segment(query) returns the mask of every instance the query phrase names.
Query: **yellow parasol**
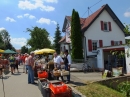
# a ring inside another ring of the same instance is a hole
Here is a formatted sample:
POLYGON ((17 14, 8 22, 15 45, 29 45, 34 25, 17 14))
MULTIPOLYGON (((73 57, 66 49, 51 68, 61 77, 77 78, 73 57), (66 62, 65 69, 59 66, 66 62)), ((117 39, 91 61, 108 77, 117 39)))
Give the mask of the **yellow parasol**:
POLYGON ((55 53, 55 50, 47 48, 46 48, 39 50, 34 53, 37 54, 41 54, 48 53, 46 54, 51 53, 51 54, 55 53))
POLYGON ((0 53, 3 53, 5 51, 1 49, 0 48, 0 53))

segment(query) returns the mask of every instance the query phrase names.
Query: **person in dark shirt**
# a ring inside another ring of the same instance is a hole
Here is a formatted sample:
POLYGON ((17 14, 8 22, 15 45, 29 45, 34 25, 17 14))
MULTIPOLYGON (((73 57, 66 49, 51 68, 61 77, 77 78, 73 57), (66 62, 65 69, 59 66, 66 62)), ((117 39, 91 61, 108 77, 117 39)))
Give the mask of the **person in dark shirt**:
POLYGON ((69 75, 67 75, 67 79, 66 83, 69 83, 70 81, 70 71, 71 61, 71 57, 69 53, 68 54, 68 50, 65 50, 64 55, 65 53, 64 62, 65 66, 65 70, 69 71, 69 75))

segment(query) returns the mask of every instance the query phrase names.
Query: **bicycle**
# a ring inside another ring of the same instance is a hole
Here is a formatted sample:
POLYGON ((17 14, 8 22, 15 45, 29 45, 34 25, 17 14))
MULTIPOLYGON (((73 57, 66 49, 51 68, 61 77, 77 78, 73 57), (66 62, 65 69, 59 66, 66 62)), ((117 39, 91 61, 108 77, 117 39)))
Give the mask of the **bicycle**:
POLYGON ((88 64, 90 64, 89 61, 85 61, 87 62, 83 63, 82 71, 85 72, 91 72, 92 71, 92 67, 88 64))

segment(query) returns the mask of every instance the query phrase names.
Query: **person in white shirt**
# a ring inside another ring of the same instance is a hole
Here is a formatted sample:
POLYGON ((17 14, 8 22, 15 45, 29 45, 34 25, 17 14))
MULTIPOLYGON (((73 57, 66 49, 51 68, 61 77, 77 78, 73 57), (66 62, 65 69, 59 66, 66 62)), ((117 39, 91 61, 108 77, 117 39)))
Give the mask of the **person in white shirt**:
POLYGON ((67 75, 67 79, 66 83, 69 83, 70 81, 70 69, 71 61, 71 57, 69 53, 68 54, 68 50, 64 50, 66 51, 63 53, 65 53, 64 62, 65 66, 65 70, 69 71, 69 75, 67 75))
MULTIPOLYGON (((61 69, 61 65, 65 62, 63 60, 59 55, 58 57, 57 53, 54 53, 54 67, 58 69, 61 69)), ((63 76, 61 76, 62 81, 64 81, 63 76)), ((59 80, 59 77, 57 77, 57 80, 59 80)))

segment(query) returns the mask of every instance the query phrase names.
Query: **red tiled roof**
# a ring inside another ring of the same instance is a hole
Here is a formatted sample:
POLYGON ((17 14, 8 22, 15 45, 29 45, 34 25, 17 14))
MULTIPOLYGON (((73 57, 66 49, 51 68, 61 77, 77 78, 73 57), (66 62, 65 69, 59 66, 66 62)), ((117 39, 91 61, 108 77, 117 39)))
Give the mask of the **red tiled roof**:
MULTIPOLYGON (((81 30, 82 28, 82 30, 89 26, 89 24, 91 24, 96 17, 98 16, 96 15, 100 15, 99 14, 105 6, 104 4, 102 7, 88 17, 86 18, 80 18, 80 24, 82 24, 81 30)), ((66 16, 66 17, 70 22, 71 20, 71 16, 66 16)))
POLYGON ((60 41, 59 42, 59 43, 64 41, 66 39, 65 35, 64 37, 62 37, 60 41))
MULTIPOLYGON (((84 22, 86 18, 80 18, 80 22, 82 25, 83 22, 83 20, 84 22)), ((70 22, 71 20, 71 16, 66 16, 66 17, 70 22)))
POLYGON ((83 25, 81 29, 83 29, 89 26, 89 24, 91 24, 94 20, 104 8, 105 6, 106 5, 103 6, 95 12, 88 17, 86 19, 83 23, 83 25))

